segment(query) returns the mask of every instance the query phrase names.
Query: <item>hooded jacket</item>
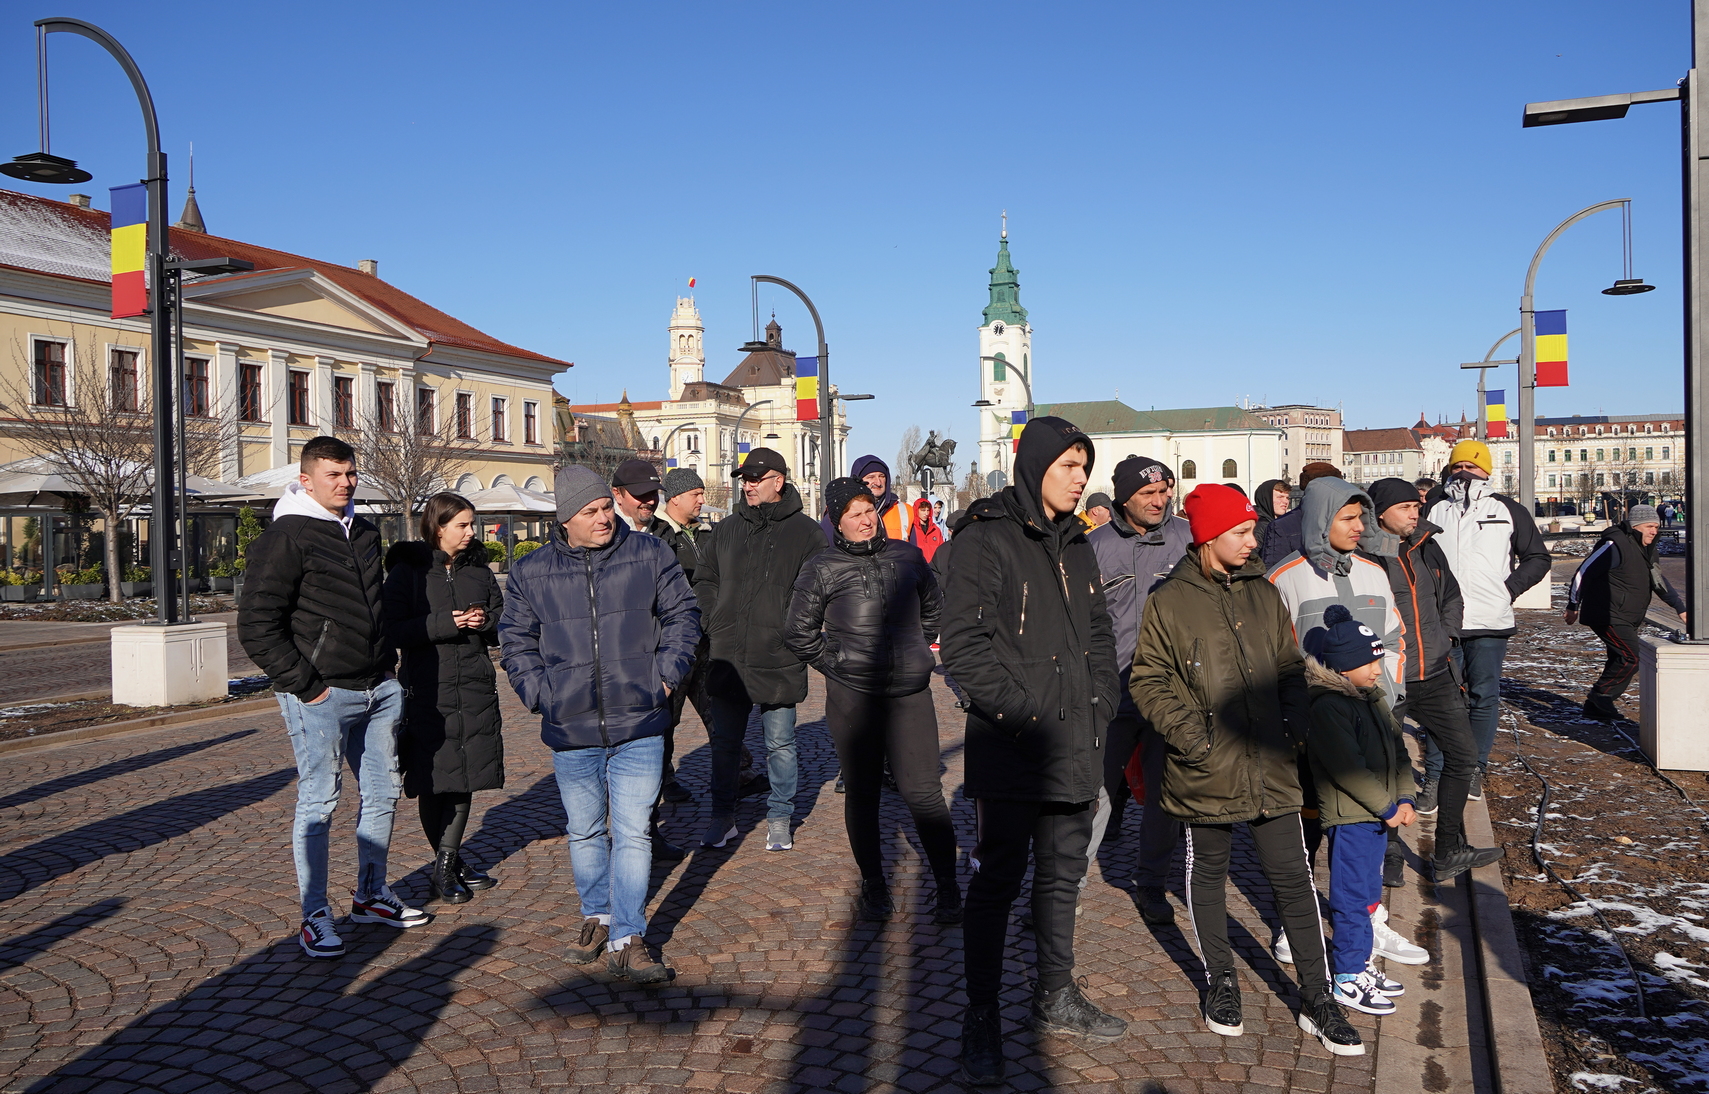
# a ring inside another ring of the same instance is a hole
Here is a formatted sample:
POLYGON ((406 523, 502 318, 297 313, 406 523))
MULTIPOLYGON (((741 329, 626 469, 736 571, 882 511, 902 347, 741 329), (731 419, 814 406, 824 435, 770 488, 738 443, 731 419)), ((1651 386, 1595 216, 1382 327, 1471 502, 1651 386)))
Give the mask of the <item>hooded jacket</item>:
POLYGON ((937 662, 928 644, 935 639, 942 614, 943 596, 929 565, 915 546, 887 539, 880 528, 876 538, 855 544, 838 535, 837 544, 806 562, 795 583, 783 642, 797 658, 858 692, 894 697, 914 694, 928 686, 937 662))
POLYGON ((920 550, 926 561, 930 563, 935 556, 935 552, 943 546, 946 541, 944 533, 933 518, 931 502, 925 498, 916 499, 913 507, 914 528, 909 541, 920 550))
POLYGON ((634 531, 617 518, 614 538, 602 548, 579 548, 566 543, 561 525, 553 525, 548 544, 517 561, 510 570, 499 631, 503 667, 524 706, 541 716, 541 738, 552 750, 609 746, 665 733, 672 717, 665 687, 677 688, 689 673, 700 633, 700 611, 671 549, 656 537, 634 531))
POLYGON ((955 557, 940 640, 942 660, 966 699, 966 797, 1075 803, 1092 801, 1102 782, 1104 736, 1119 701, 1113 634, 1094 553, 1073 513, 1047 518, 1040 495, 1044 471, 1075 442, 1093 451, 1087 435, 1060 418, 1040 417, 1029 423, 1016 452, 1014 485, 972 504, 953 541, 955 557))
MULTIPOLYGON (((855 459, 849 476, 861 480, 866 475, 875 471, 883 473, 886 477, 886 492, 875 500, 881 522, 888 538, 908 542, 914 525, 913 514, 910 507, 899 503, 899 499, 893 489, 894 478, 887 464, 878 456, 868 454, 855 459)), ((827 516, 821 516, 820 523, 827 545, 834 545, 836 541, 836 528, 827 516)))
POLYGON ((687 579, 692 585, 698 565, 700 537, 706 533, 698 522, 688 525, 678 525, 664 514, 664 506, 661 504, 645 531, 659 538, 671 548, 687 579))
POLYGON ((1253 504, 1259 515, 1254 530, 1260 556, 1264 552, 1268 530, 1277 517, 1274 511, 1274 490, 1279 489, 1287 490, 1291 485, 1284 479, 1271 479, 1260 484, 1253 498, 1253 504))
POLYGON ((1532 517, 1515 501, 1496 492, 1490 480, 1450 480, 1443 498, 1428 507, 1427 519, 1443 530, 1438 540, 1463 593, 1464 605, 1462 638, 1511 636, 1516 630, 1511 602, 1528 589, 1549 577, 1551 564, 1548 551, 1532 517))
POLYGON ((1319 478, 1310 483, 1299 511, 1302 549, 1278 562, 1267 575, 1291 613, 1296 639, 1302 648, 1311 631, 1323 626, 1322 614, 1330 604, 1341 603, 1355 619, 1381 637, 1385 646, 1383 684, 1392 704, 1404 696, 1405 642, 1406 628, 1396 607, 1388 573, 1374 558, 1395 556, 1399 538, 1379 527, 1368 495, 1340 478, 1319 478), (1362 504, 1364 531, 1355 552, 1342 553, 1329 546, 1328 531, 1337 511, 1354 501, 1362 504))
POLYGON ((1405 681, 1425 680, 1449 670, 1451 644, 1459 638, 1463 609, 1463 595, 1437 539, 1441 529, 1421 518, 1412 533, 1400 541, 1396 556, 1365 556, 1384 568, 1408 639, 1408 649, 1403 671, 1405 681))
POLYGON ((236 630, 244 651, 270 678, 272 689, 311 702, 329 687, 362 691, 378 685, 393 665, 396 655, 383 634, 381 544, 377 528, 348 507, 341 517, 328 512, 293 481, 275 505, 271 525, 247 548, 244 590, 236 630))
POLYGON ((1168 742, 1160 799, 1164 812, 1185 822, 1211 824, 1232 823, 1299 812, 1303 803, 1297 763, 1310 724, 1302 656, 1293 637, 1288 612, 1257 557, 1221 580, 1208 579, 1200 569, 1199 548, 1190 548, 1161 587, 1150 595, 1142 618, 1131 676, 1131 693, 1139 712, 1168 742))
POLYGON ((1121 690, 1119 713, 1137 717, 1138 711, 1129 692, 1130 676, 1144 606, 1150 594, 1163 584, 1192 543, 1189 522, 1173 513, 1172 505, 1159 526, 1142 532, 1128 521, 1126 513, 1117 508, 1108 522, 1087 536, 1096 554, 1103 590, 1112 622, 1121 690))
POLYGON ((1655 545, 1645 547, 1640 536, 1625 522, 1604 531, 1598 544, 1576 571, 1569 587, 1568 609, 1580 611, 1580 622, 1591 627, 1618 625, 1636 627, 1644 621, 1652 594, 1658 595, 1676 612, 1685 612, 1685 602, 1657 566, 1655 545))
POLYGON ((1291 554, 1302 553, 1303 506, 1291 509, 1286 513, 1274 518, 1267 527, 1259 550, 1264 566, 1272 568, 1291 554))
POLYGON ((504 601, 483 549, 462 551, 446 571, 447 556, 422 541, 402 541, 394 545, 387 554, 388 576, 384 586, 384 632, 399 651, 399 679, 407 693, 399 748, 408 795, 497 789, 504 786, 502 725, 490 648, 497 645, 497 631, 504 601), (486 625, 479 630, 459 628, 451 615, 476 603, 486 608, 486 625))
POLYGON ((1388 821, 1403 802, 1413 802, 1416 792, 1412 765, 1401 734, 1380 688, 1357 688, 1345 677, 1312 658, 1307 658, 1305 671, 1310 695, 1311 726, 1307 741, 1307 752, 1317 793, 1320 822, 1323 826, 1388 821))
POLYGON ((783 635, 795 581, 806 561, 827 548, 822 529, 803 513, 801 496, 793 484, 785 483, 778 501, 754 507, 738 499, 731 514, 699 541, 700 563, 693 583, 710 641, 709 694, 738 698, 744 691, 752 703, 793 706, 807 697, 807 667, 784 645, 783 635))

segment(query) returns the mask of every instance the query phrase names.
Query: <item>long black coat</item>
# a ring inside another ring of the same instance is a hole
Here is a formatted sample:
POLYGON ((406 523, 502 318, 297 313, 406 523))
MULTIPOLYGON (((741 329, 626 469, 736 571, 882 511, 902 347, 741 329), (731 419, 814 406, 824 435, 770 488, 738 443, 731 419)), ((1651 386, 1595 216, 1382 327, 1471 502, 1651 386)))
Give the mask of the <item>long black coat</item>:
POLYGON ((836 543, 808 561, 797 578, 783 640, 798 658, 858 692, 893 697, 911 695, 927 687, 937 662, 928 644, 937 634, 944 598, 931 568, 916 545, 883 538, 881 525, 879 539, 852 544, 837 534, 836 543))
POLYGON ((501 788, 504 784, 503 745, 494 667, 488 649, 497 644, 497 628, 504 601, 494 576, 484 562, 472 559, 467 551, 459 555, 449 573, 444 567, 448 556, 420 542, 397 543, 388 554, 389 575, 384 586, 384 629, 400 653, 399 678, 406 690, 405 716, 399 744, 407 794, 465 792, 501 788), (457 628, 451 614, 477 604, 485 606, 487 623, 479 630, 457 628))

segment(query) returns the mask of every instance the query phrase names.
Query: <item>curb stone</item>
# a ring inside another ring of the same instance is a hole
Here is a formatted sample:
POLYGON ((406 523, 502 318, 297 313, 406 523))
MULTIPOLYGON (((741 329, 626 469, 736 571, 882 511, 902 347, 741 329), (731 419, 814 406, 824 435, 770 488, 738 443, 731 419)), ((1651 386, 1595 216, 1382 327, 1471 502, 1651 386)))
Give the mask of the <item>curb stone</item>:
POLYGON ((5 754, 111 737, 204 721, 256 713, 276 706, 276 702, 270 693, 260 698, 183 711, 176 711, 33 736, 0 741, 0 754, 5 754))

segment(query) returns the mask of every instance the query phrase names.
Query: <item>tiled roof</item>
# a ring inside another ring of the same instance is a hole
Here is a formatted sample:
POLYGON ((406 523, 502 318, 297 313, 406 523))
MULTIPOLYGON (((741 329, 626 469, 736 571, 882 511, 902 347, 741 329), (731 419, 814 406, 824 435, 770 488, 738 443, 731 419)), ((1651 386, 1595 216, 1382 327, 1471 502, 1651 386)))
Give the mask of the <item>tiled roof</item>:
MULTIPOLYGON (((572 404, 569 409, 575 414, 593 414, 616 413, 623 403, 608 403, 606 404, 572 404)), ((665 405, 663 401, 628 402, 628 408, 636 411, 661 409, 665 405)))
POLYGON ((1412 431, 1406 428, 1385 428, 1381 429, 1349 430, 1343 431, 1343 451, 1355 453, 1413 449, 1420 449, 1420 443, 1412 431))
MULTIPOLYGON (((169 238, 174 255, 188 260, 226 256, 253 262, 258 270, 308 268, 437 343, 571 367, 572 363, 504 343, 429 305, 377 277, 349 267, 229 239, 169 227, 169 238)), ((109 213, 26 194, 0 189, 0 264, 54 275, 104 283, 110 281, 109 213)))
POLYGON ((1064 418, 1089 434, 1140 432, 1182 432, 1254 429, 1271 429, 1275 427, 1238 407, 1229 406, 1219 407, 1141 411, 1115 400, 1103 400, 1035 405, 1034 416, 1051 415, 1064 418))

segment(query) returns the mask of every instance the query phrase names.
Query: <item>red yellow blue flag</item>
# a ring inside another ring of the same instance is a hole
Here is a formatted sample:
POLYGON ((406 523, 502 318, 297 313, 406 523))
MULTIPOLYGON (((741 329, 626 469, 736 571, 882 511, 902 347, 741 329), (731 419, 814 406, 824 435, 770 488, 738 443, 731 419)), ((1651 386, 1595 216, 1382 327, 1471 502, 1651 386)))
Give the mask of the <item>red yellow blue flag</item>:
POLYGON ((1023 410, 1011 411, 1011 433, 1013 450, 1018 451, 1018 442, 1028 419, 1027 412, 1023 410))
POLYGON ((1486 429, 1488 438, 1504 438, 1508 436, 1508 418, 1505 405, 1505 390, 1492 390, 1486 392, 1486 429))
POLYGON ((112 318, 142 316, 148 312, 148 290, 146 270, 147 240, 147 193, 145 184, 131 184, 110 188, 111 215, 110 219, 112 318))
POLYGON ((1534 356, 1536 364, 1535 385, 1539 387, 1568 386, 1568 361, 1566 309, 1534 312, 1534 356))
POLYGON ((818 357, 801 357, 796 360, 796 373, 797 421, 814 421, 820 419, 818 365, 818 357))

